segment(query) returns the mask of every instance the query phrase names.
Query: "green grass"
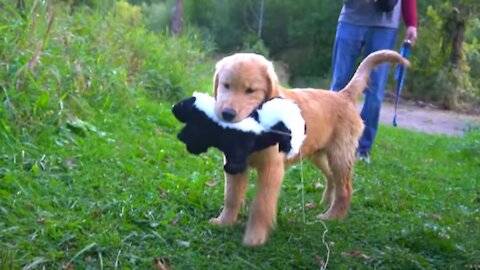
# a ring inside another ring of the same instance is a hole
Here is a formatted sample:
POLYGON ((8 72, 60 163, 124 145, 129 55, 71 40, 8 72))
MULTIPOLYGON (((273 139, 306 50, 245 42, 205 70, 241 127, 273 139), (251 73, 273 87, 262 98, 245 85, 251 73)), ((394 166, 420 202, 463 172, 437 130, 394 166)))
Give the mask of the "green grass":
MULTIPOLYGON (((278 208, 277 226, 266 245, 258 248, 246 248, 241 245, 248 209, 242 209, 240 223, 230 228, 216 228, 207 221, 220 213, 223 200, 222 154, 213 150, 201 156, 189 155, 175 136, 181 127, 170 112, 170 104, 196 90, 208 90, 211 86, 212 62, 205 57, 209 44, 202 44, 194 30, 176 38, 149 32, 138 22, 140 13, 125 3, 103 13, 79 6, 71 13, 60 1, 51 30, 47 33, 48 1, 26 1, 26 10, 22 14, 13 5, 14 1, 0 0, 7 10, 0 18, 2 37, 0 41, 0 134, 0 269, 156 269, 159 261, 175 269, 318 269, 328 258, 328 269, 480 269, 480 185, 480 131, 473 129, 463 137, 432 136, 390 127, 381 127, 371 165, 360 164, 355 169, 354 196, 349 216, 343 221, 326 221, 328 230, 314 217, 325 209, 319 205, 324 179, 308 162, 290 168, 286 176, 278 208), (27 68, 42 40, 40 59, 33 68, 27 68), (302 189, 305 193, 306 208, 302 202, 302 189)), ((247 198, 253 197, 256 182, 252 179, 247 198)))
MULTIPOLYGON (((161 258, 174 269, 223 269, 227 264, 229 269, 310 269, 319 267, 319 260, 326 260, 327 251, 322 239, 325 229, 314 216, 323 210, 318 204, 322 191, 323 177, 308 163, 304 163, 305 200, 316 204, 314 209, 306 208, 306 221, 302 219, 301 178, 300 166, 291 167, 286 177, 278 209, 278 224, 265 247, 245 248, 241 244, 247 212, 243 210, 239 224, 230 228, 217 228, 210 225, 208 219, 218 214, 222 206, 223 192, 221 157, 215 150, 200 156, 187 155, 183 145, 174 137, 180 126, 170 114, 170 104, 160 103, 139 93, 132 103, 138 104, 113 113, 97 113, 90 123, 98 131, 82 133, 68 127, 53 134, 47 131, 34 140, 7 145, 2 142, 0 189, 0 262, 19 268, 38 263, 38 267, 57 268, 70 263, 79 268, 145 268, 154 267, 154 258, 161 258)), ((426 135, 389 127, 381 127, 371 166, 362 164, 356 167, 354 185, 355 192, 350 214, 345 221, 326 222, 328 229, 325 239, 330 249, 329 265, 332 269, 367 268, 390 269, 461 269, 480 263, 479 169, 478 141, 471 138, 455 138, 426 135)), ((254 180, 248 196, 253 194, 254 180)))

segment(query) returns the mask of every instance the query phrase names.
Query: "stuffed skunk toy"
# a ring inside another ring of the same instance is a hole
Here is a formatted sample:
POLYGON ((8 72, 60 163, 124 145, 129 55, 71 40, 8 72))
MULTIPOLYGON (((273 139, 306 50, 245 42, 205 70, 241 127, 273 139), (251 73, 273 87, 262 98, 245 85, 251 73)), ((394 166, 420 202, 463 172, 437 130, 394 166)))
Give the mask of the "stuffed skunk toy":
POLYGON ((179 121, 186 124, 177 136, 179 140, 183 142, 190 153, 197 155, 207 151, 209 147, 215 147, 224 153, 226 161, 223 169, 230 174, 237 174, 243 172, 247 167, 248 156, 252 153, 277 144, 279 145, 279 151, 286 153, 287 158, 291 158, 298 154, 304 139, 306 130, 305 122, 301 115, 299 107, 291 101, 283 98, 275 98, 265 102, 247 118, 237 123, 230 123, 220 120, 214 112, 214 98, 202 93, 196 92, 192 97, 182 100, 172 107, 173 114, 179 121))

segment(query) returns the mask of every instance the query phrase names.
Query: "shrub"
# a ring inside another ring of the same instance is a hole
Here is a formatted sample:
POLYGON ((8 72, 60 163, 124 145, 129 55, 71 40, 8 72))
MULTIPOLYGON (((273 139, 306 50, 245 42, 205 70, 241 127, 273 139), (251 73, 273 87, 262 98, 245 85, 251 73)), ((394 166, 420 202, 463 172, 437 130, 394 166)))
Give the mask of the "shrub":
POLYGON ((173 5, 173 1, 166 1, 168 2, 163 2, 147 4, 148 3, 142 3, 141 7, 145 18, 145 23, 148 29, 155 32, 160 33, 164 32, 169 26, 170 21, 172 16, 171 12, 173 5))
POLYGON ((250 52, 260 54, 268 58, 270 54, 268 49, 263 40, 254 35, 249 35, 244 42, 242 51, 246 52, 250 52))
POLYGON ((281 61, 289 66, 292 82, 301 77, 309 76, 324 77, 328 75, 331 64, 331 54, 339 12, 341 8, 341 1, 330 2, 310 0, 304 0, 299 2, 281 0, 265 1, 262 32, 261 37, 257 37, 260 17, 260 1, 230 1, 208 0, 185 1, 185 17, 190 23, 209 30, 217 45, 219 53, 229 53, 241 51, 248 51, 260 53, 272 59, 281 61))
POLYGON ((409 95, 412 97, 441 103, 445 108, 452 109, 457 109, 473 103, 480 101, 478 84, 475 78, 479 71, 477 66, 476 59, 479 47, 478 42, 475 36, 475 24, 466 28, 471 30, 466 32, 466 39, 464 43, 463 56, 458 66, 453 66, 450 61, 451 46, 449 34, 445 33, 447 20, 445 17, 452 9, 447 3, 437 6, 428 6, 425 16, 420 19, 421 24, 430 26, 426 28, 419 27, 421 39, 414 48, 412 52, 412 59, 413 65, 409 77, 409 95))

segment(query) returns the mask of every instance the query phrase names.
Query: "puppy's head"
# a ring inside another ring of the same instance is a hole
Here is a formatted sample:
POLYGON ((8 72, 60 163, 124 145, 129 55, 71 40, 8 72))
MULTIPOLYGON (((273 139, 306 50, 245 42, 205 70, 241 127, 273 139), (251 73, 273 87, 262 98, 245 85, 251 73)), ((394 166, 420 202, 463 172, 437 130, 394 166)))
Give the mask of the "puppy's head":
POLYGON ((246 118, 261 104, 266 100, 278 95, 278 80, 273 67, 272 63, 265 59, 263 56, 251 53, 239 53, 224 58, 217 63, 214 77, 215 111, 219 119, 228 122, 238 122, 246 118))

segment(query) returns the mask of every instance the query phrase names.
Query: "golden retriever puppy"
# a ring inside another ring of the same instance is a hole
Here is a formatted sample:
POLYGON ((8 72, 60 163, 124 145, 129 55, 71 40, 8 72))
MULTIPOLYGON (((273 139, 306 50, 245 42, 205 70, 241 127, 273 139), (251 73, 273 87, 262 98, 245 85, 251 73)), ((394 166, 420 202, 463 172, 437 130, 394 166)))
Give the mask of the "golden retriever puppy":
MULTIPOLYGON (((275 223, 277 204, 285 169, 289 165, 302 159, 308 159, 325 174, 327 184, 321 202, 329 206, 325 213, 318 215, 323 219, 337 219, 344 218, 348 211, 352 195, 352 176, 358 142, 363 130, 364 125, 355 105, 356 98, 365 90, 372 69, 377 65, 386 61, 410 64, 395 51, 383 50, 371 54, 363 60, 349 84, 342 90, 337 92, 314 89, 285 89, 280 86, 272 64, 262 56, 256 54, 242 53, 232 55, 224 58, 217 63, 214 78, 215 112, 222 121, 237 122, 247 117, 266 100, 279 96, 293 100, 300 108, 306 123, 306 137, 301 148, 300 154, 290 159, 278 150, 278 145, 252 154, 249 158, 249 167, 257 170, 259 181, 255 196, 251 206, 243 243, 248 246, 261 245, 267 240, 269 231, 275 223)), ((211 223, 218 225, 230 225, 235 223, 247 189, 248 170, 236 175, 225 174, 224 206, 220 215, 216 218, 211 219, 211 223)))

